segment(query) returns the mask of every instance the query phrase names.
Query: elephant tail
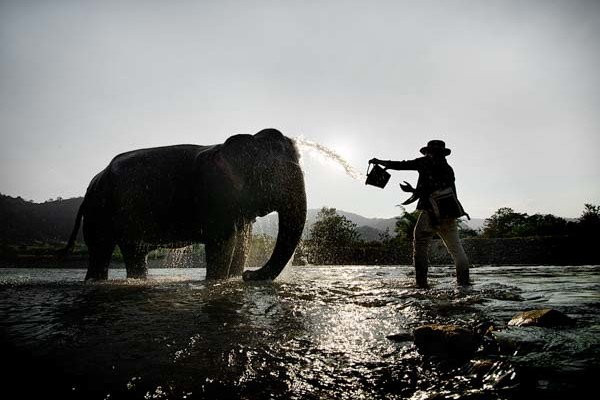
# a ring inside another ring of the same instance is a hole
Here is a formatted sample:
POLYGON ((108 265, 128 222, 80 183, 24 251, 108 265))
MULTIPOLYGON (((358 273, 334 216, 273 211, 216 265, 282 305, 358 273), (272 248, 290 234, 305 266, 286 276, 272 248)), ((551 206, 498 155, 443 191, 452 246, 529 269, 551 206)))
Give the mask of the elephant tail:
POLYGON ((58 251, 56 255, 60 259, 64 259, 68 254, 72 252, 80 227, 83 216, 84 211, 86 202, 86 197, 80 206, 75 220, 75 224, 68 241, 66 247, 58 251))

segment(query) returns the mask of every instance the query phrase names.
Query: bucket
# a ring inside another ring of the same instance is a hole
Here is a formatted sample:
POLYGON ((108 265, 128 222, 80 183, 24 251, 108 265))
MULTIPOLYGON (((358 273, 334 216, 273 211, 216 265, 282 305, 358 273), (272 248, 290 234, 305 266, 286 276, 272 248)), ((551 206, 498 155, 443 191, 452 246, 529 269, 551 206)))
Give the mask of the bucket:
POLYGON ((380 166, 376 164, 370 164, 367 171, 367 175, 366 184, 374 186, 381 188, 385 187, 389 180, 391 175, 385 169, 380 166))

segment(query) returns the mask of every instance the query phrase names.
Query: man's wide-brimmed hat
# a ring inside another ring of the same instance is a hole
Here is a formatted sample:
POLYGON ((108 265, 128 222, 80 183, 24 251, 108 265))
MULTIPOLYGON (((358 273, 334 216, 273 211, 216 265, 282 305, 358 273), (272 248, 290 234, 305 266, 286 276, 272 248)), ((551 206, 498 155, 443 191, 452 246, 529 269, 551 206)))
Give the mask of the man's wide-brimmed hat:
POLYGON ((425 155, 428 154, 441 154, 445 156, 449 155, 452 151, 450 149, 445 147, 445 142, 441 140, 430 140, 427 145, 427 146, 420 149, 420 152, 425 155))

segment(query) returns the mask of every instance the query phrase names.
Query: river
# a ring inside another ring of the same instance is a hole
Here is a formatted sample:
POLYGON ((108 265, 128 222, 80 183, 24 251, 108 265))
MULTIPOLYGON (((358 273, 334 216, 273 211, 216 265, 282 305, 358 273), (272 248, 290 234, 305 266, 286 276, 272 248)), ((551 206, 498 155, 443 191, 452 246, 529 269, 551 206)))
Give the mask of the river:
POLYGON ((204 282, 204 269, 167 268, 150 270, 147 281, 127 280, 123 269, 111 269, 109 282, 83 283, 85 269, 0 269, 0 337, 2 344, 3 382, 0 389, 3 398, 154 399, 455 399, 513 399, 534 396, 541 398, 562 398, 584 390, 595 389, 600 365, 600 266, 484 266, 471 269, 475 284, 466 290, 455 287, 450 267, 431 267, 429 290, 415 289, 411 267, 406 266, 288 267, 275 282, 246 283, 239 280, 204 282), (458 364, 425 357, 418 352, 410 336, 413 329, 424 323, 451 323, 472 327, 487 321, 499 327, 499 337, 517 344, 510 352, 477 352, 472 360, 458 364), (554 328, 506 327, 507 320, 520 311, 537 308, 555 308, 576 320, 576 326, 554 328), (493 367, 486 369, 474 368, 485 361, 493 367))

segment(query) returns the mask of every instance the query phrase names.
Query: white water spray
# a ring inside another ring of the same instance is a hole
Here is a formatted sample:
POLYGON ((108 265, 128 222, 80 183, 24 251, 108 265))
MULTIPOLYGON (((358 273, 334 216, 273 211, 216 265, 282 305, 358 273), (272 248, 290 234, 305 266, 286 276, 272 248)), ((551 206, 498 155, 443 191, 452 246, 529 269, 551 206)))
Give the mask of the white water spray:
POLYGON ((331 161, 342 167, 347 175, 358 181, 362 180, 365 177, 351 165, 344 158, 334 151, 318 143, 305 139, 302 137, 297 137, 293 139, 298 149, 311 154, 319 156, 319 158, 331 161))
POLYGON ((186 266, 186 261, 190 262, 189 259, 193 253, 194 249, 194 245, 190 245, 184 247, 171 249, 167 252, 166 257, 162 260, 161 264, 166 267, 171 268, 186 266))

